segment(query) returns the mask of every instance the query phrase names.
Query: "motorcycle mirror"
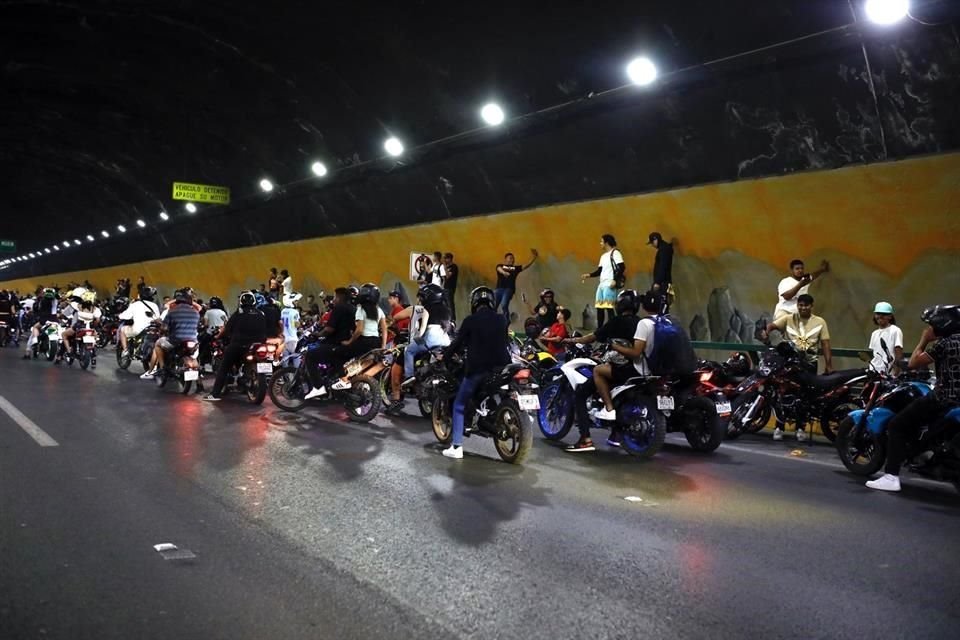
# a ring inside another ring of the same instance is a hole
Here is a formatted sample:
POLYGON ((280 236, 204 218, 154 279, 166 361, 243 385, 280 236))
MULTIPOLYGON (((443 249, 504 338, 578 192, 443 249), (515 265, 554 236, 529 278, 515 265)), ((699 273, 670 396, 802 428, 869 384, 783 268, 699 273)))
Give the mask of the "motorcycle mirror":
POLYGON ((872 353, 868 351, 858 351, 857 356, 862 362, 868 363, 872 361, 872 353))

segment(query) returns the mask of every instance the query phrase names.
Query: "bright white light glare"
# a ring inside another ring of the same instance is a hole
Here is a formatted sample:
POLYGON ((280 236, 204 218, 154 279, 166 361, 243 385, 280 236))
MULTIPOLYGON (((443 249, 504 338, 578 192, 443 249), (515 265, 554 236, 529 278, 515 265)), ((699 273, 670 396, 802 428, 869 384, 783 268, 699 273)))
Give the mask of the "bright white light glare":
POLYGON ((55 245, 51 248, 55 251, 59 251, 60 250, 59 246, 55 245))
POLYGON ((50 254, 51 252, 50 248, 46 248, 44 249, 45 253, 50 254))
POLYGON ((110 235, 106 230, 102 230, 101 233, 102 237, 107 238, 111 237, 110 236, 110 235))
POLYGON ((639 86, 646 86, 654 82, 657 77, 657 70, 655 65, 649 58, 643 57, 639 57, 632 60, 628 65, 626 71, 629 78, 632 83, 639 86))
POLYGON ((64 241, 62 244, 65 248, 69 248, 70 246, 70 245, 69 241, 64 241))
POLYGON ((909 0, 867 0, 865 7, 866 14, 871 21, 879 25, 891 25, 898 22, 907 16, 910 9, 910 4, 909 0))
POLYGON ((189 203, 186 203, 185 208, 189 213, 195 213, 197 212, 197 208, 195 204, 191 202, 187 202, 189 203))
POLYGON ((260 188, 265 192, 271 192, 274 188, 273 183, 269 179, 263 178, 259 183, 260 188))
POLYGON ((93 236, 88 234, 86 237, 86 238, 89 242, 93 242, 95 239, 93 236))
POLYGON ((80 246, 82 244, 80 240, 75 238, 74 243, 76 246, 80 246))
POLYGON ((29 253, 29 257, 31 258, 35 258, 36 256, 33 252, 29 253))
POLYGON ((126 228, 125 226, 121 224, 122 225, 117 225, 117 229, 120 233, 124 233, 126 232, 126 228))
POLYGON ((144 228, 146 227, 146 223, 141 219, 137 219, 136 223, 140 228, 144 228))
POLYGON ((170 218, 166 212, 160 212, 159 216, 161 220, 166 221, 170 218))
POLYGON ((315 162, 311 165, 311 169, 316 176, 321 177, 325 176, 328 171, 325 165, 321 162, 315 162))
POLYGON ((389 137, 384 143, 384 148, 389 155, 396 157, 401 155, 404 151, 404 147, 401 141, 395 137, 389 137))
POLYGON ((500 106, 494 103, 489 103, 481 108, 481 117, 488 125, 495 126, 502 124, 506 116, 500 106))

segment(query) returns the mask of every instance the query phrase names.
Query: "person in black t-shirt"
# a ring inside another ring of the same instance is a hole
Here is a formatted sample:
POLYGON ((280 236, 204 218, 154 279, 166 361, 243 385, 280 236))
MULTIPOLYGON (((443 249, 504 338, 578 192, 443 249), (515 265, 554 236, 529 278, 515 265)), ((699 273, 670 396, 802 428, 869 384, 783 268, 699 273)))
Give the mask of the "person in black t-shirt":
POLYGON ((235 366, 242 363, 247 351, 252 344, 265 342, 267 335, 267 324, 264 314, 256 308, 256 299, 253 293, 247 292, 240 296, 240 309, 230 317, 221 332, 221 336, 229 342, 224 351, 224 356, 217 373, 213 388, 210 394, 203 398, 208 401, 219 401, 227 376, 235 366))
POLYGON ((526 265, 516 265, 514 253, 505 253, 504 262, 496 266, 497 279, 496 290, 494 291, 496 310, 502 313, 506 319, 509 327, 511 319, 509 305, 515 293, 517 276, 524 270, 530 268, 538 258, 538 253, 536 249, 531 249, 532 260, 526 265))
POLYGON ((454 255, 448 252, 443 255, 443 263, 445 276, 443 282, 444 294, 447 305, 449 307, 452 321, 456 323, 456 313, 455 300, 459 271, 459 267, 453 261, 454 255))
POLYGON ((324 393, 322 378, 319 372, 319 365, 326 362, 334 365, 345 348, 341 343, 350 339, 355 329, 356 323, 356 307, 349 302, 351 292, 346 288, 337 288, 335 292, 331 314, 319 335, 324 338, 323 342, 314 346, 306 352, 305 364, 312 388, 305 398, 316 397, 324 393))
POLYGON ((538 304, 530 307, 531 314, 538 322, 541 332, 549 329, 555 323, 560 306, 555 301, 555 295, 552 289, 546 288, 541 291, 538 304))
MULTIPOLYGON (((616 306, 617 315, 596 330, 593 334, 576 338, 569 338, 563 341, 564 344, 590 344, 597 341, 606 342, 616 339, 632 342, 640 319, 637 315, 639 309, 636 296, 621 295, 631 290, 625 290, 618 298, 616 306)), ((580 437, 576 444, 568 446, 565 450, 569 452, 586 452, 596 450, 589 433, 592 423, 587 407, 587 400, 598 391, 593 376, 576 388, 575 395, 576 416, 580 437)), ((611 446, 620 446, 620 435, 613 429, 606 443, 611 446)))

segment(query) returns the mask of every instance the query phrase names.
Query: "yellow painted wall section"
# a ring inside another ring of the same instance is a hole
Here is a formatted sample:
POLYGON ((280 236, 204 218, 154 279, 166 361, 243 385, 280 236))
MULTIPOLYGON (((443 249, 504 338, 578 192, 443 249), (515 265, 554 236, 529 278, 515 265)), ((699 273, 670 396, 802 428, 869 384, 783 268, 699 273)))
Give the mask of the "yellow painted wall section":
POLYGON ((856 346, 867 343, 873 304, 882 299, 894 303, 911 347, 922 307, 937 302, 959 302, 960 232, 960 154, 948 154, 903 161, 582 202, 334 237, 307 239, 0 283, 1 287, 28 290, 42 284, 60 284, 88 279, 101 291, 111 291, 117 278, 143 275, 164 294, 189 283, 203 295, 232 296, 264 282, 270 267, 290 269, 296 289, 310 294, 346 283, 378 282, 384 289, 400 282, 412 289, 407 273, 409 252, 453 251, 462 270, 458 304, 462 317, 468 290, 481 283, 493 286, 495 265, 507 250, 516 253, 518 262, 527 263, 531 246, 542 254, 535 268, 519 276, 518 287, 533 299, 542 286, 555 288, 560 302, 574 309, 574 324, 581 325, 581 311, 592 304, 596 281, 581 286, 578 274, 595 269, 601 233, 614 233, 627 260, 629 285, 643 290, 648 286, 655 251, 646 245, 648 233, 656 230, 675 243, 674 279, 679 296, 675 311, 689 323, 698 315, 713 328, 710 339, 725 339, 716 328, 731 319, 716 316, 736 308, 740 322, 770 314, 776 301, 776 286, 792 258, 803 258, 811 269, 823 258, 831 260, 832 272, 812 286, 817 312, 829 321, 835 345, 856 346))

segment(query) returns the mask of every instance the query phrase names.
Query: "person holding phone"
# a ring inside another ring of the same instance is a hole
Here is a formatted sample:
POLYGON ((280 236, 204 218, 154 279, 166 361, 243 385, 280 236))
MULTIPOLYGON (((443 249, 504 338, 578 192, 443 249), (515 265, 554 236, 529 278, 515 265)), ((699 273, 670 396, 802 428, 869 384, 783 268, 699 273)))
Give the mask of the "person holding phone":
POLYGON ((791 275, 782 279, 778 286, 778 302, 775 308, 773 316, 774 321, 785 315, 792 315, 797 313, 797 300, 799 296, 809 294, 809 287, 812 282, 830 270, 829 262, 825 260, 821 262, 820 268, 812 273, 806 273, 804 262, 799 259, 793 259, 790 264, 791 275))

